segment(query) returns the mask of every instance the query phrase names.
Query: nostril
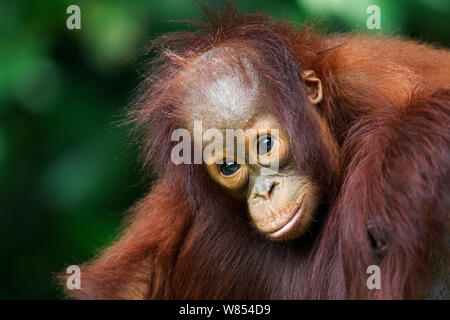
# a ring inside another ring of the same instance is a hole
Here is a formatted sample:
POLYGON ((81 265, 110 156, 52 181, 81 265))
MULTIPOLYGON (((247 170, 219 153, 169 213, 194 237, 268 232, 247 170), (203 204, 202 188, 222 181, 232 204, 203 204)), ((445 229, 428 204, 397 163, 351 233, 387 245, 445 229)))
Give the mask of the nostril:
POLYGON ((266 192, 255 193, 253 196, 254 201, 258 201, 262 198, 266 200, 268 200, 270 196, 270 191, 268 190, 264 191, 266 192))
POLYGON ((278 182, 274 182, 271 186, 269 190, 268 189, 268 194, 269 196, 272 195, 273 192, 276 186, 277 184, 278 186, 278 182))
POLYGON ((276 181, 274 181, 271 186, 269 190, 268 191, 268 195, 271 196, 272 196, 276 186, 280 183, 276 181))

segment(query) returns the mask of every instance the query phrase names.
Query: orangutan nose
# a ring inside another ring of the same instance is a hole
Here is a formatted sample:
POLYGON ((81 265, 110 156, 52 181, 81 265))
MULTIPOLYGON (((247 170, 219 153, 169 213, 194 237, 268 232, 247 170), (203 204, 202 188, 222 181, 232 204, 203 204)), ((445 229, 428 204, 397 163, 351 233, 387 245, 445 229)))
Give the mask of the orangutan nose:
POLYGON ((262 176, 258 176, 255 181, 254 192, 253 198, 255 199, 259 197, 263 197, 265 200, 269 200, 273 192, 275 187, 278 183, 278 182, 273 179, 273 177, 262 176))

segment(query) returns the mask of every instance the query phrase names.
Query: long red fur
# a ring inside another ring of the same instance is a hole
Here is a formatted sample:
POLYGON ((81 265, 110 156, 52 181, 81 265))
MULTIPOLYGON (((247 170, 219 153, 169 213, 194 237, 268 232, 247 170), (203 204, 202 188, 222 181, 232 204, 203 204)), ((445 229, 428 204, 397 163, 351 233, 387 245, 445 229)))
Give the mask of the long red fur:
POLYGON ((450 201, 449 189, 450 181, 450 51, 403 39, 353 34, 328 35, 308 25, 298 26, 285 22, 273 22, 262 14, 242 15, 231 5, 218 12, 206 10, 207 22, 200 23, 200 32, 172 33, 157 39, 149 50, 159 52, 150 65, 151 73, 146 73, 131 117, 141 137, 144 164, 162 177, 134 209, 123 235, 96 259, 82 266, 82 289, 68 292, 71 297, 95 299, 347 299, 362 298, 395 299, 424 297, 433 265, 435 248, 445 244, 444 237, 448 230, 450 201), (298 240, 287 242, 270 242, 250 227, 244 204, 230 198, 210 180, 201 165, 174 165, 170 159, 172 130, 181 127, 176 86, 177 75, 197 57, 208 49, 228 43, 258 53, 251 65, 269 84, 266 94, 274 107, 273 112, 285 125, 289 133, 299 171, 313 178, 325 195, 310 233, 298 240), (308 103, 300 73, 308 69, 314 70, 323 83, 324 101, 317 107, 308 103), (381 267, 381 290, 368 290, 366 268, 374 263, 381 267), (330 151, 321 134, 323 125, 323 118, 339 150, 338 155, 330 151))

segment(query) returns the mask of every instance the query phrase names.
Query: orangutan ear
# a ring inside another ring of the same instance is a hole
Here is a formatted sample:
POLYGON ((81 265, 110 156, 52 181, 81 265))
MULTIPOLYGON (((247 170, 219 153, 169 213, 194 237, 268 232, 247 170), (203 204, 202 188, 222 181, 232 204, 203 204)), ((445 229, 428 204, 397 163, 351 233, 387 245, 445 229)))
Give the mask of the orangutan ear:
POLYGON ((317 104, 322 101, 323 97, 323 94, 321 80, 318 78, 313 70, 307 70, 302 72, 302 77, 305 82, 307 90, 307 93, 309 101, 313 104, 317 104))

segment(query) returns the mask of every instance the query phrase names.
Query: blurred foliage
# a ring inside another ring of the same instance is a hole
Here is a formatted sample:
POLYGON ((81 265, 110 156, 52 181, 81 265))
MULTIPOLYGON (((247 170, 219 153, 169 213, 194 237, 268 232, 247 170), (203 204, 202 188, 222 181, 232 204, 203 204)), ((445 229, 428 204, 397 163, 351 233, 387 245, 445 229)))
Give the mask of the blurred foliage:
MULTIPOLYGON (((139 1, 64 1, 58 0, 36 1, 21 1, 5 0, 0 3, 0 278, 0 299, 41 299, 58 298, 62 295, 53 280, 54 273, 63 270, 67 265, 81 262, 94 255, 97 249, 109 243, 117 232, 123 214, 149 187, 150 181, 141 177, 136 160, 136 147, 130 144, 127 128, 117 126, 139 80, 137 68, 142 50, 151 39, 166 32, 189 28, 186 24, 173 21, 200 18, 201 9, 191 0, 139 1), (76 3, 81 9, 81 30, 66 29, 67 7, 76 3)), ((381 10, 383 32, 405 35, 450 46, 450 11, 448 0, 419 0, 413 1, 365 0, 254 0, 238 2, 239 7, 246 11, 264 10, 272 15, 301 23, 307 17, 320 22, 331 31, 366 30, 367 8, 370 4, 378 4, 381 10)), ((218 5, 223 1, 202 1, 209 4, 218 5)))

